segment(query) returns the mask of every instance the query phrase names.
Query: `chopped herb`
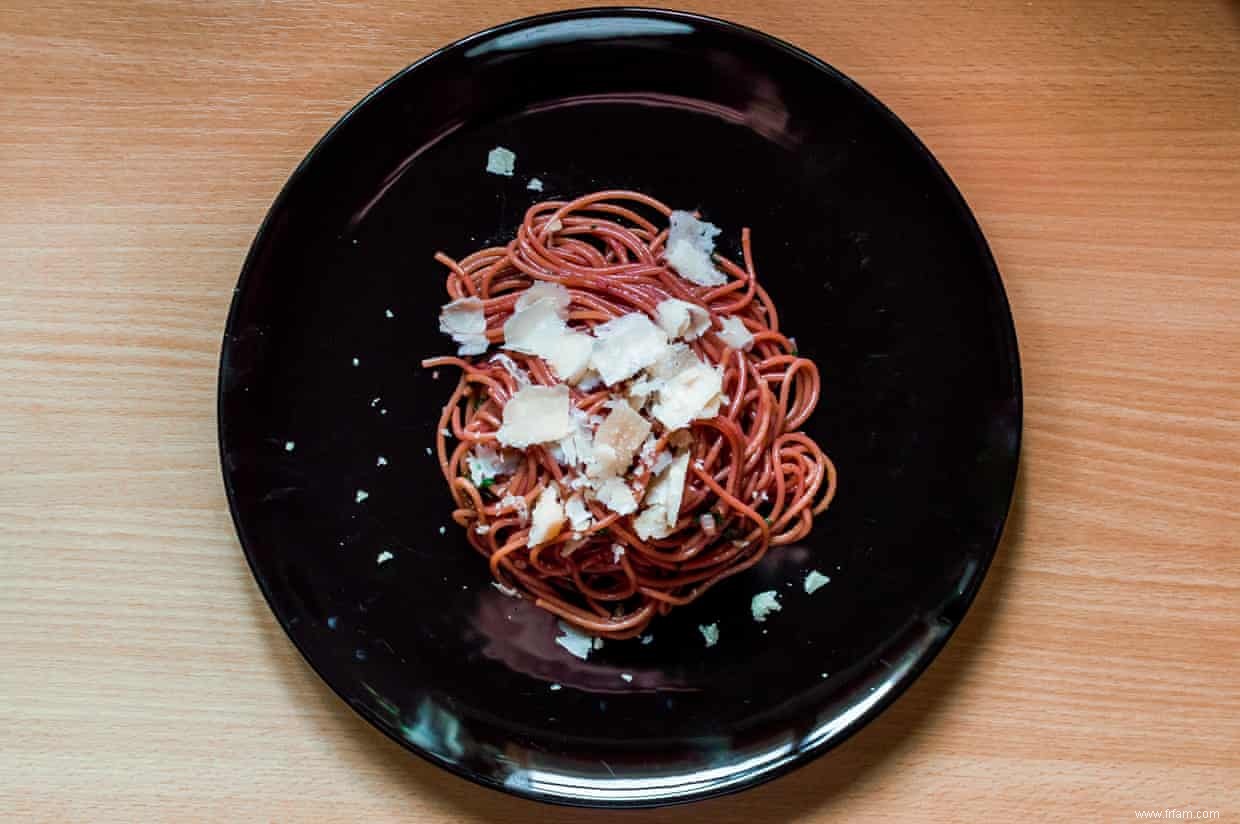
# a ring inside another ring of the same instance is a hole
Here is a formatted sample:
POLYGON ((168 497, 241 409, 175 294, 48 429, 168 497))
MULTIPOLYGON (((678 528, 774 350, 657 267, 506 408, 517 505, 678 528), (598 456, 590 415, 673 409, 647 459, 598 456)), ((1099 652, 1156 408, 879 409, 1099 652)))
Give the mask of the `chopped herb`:
POLYGON ((773 525, 773 519, 769 517, 765 517, 764 520, 765 522, 768 526, 773 525))
POLYGON ((791 354, 794 356, 799 356, 799 351, 798 347, 794 346, 793 346, 791 350, 791 354))
POLYGON ((495 483, 495 477, 489 477, 484 479, 479 483, 478 488, 479 490, 484 491, 489 490, 495 483))

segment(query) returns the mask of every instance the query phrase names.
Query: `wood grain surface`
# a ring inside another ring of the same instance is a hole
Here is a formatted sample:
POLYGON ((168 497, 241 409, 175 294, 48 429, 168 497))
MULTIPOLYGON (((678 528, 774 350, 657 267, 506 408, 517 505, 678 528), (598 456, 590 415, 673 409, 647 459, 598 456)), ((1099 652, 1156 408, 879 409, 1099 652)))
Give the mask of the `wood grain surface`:
POLYGON ((1018 496, 1001 551, 976 605, 944 654, 891 710, 837 751, 788 777, 738 796, 664 811, 617 815, 549 808, 483 790, 422 763, 365 725, 312 674, 280 631, 250 577, 229 520, 217 464, 214 399, 218 350, 228 303, 247 246, 279 186, 318 137, 365 92, 427 51, 492 23, 558 7, 521 0, 274 2, 231 0, 0 0, 0 819, 49 821, 400 821, 529 823, 660 822, 1131 820, 1139 809, 1219 810, 1219 821, 1240 820, 1240 4, 1232 2, 738 2, 691 2, 685 6, 767 30, 830 61, 882 98, 930 145, 971 202, 1000 262, 1020 334, 1026 394, 1026 438, 1018 496))

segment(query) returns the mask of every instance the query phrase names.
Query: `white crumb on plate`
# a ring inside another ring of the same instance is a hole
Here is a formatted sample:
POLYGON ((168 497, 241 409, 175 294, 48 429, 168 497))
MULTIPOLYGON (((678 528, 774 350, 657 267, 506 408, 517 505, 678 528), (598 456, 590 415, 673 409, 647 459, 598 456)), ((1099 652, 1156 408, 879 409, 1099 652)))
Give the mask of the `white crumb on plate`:
POLYGON ((357 367, 360 365, 360 361, 358 357, 353 357, 351 362, 352 366, 357 367))
POLYGON ((650 645, 653 641, 653 636, 647 634, 640 637, 640 643, 643 645, 650 645))
POLYGON ((377 396, 372 398, 369 405, 373 408, 376 407, 381 400, 381 396, 377 396))
POLYGON ((385 309, 385 317, 392 320, 395 316, 391 309, 385 309))
POLYGON ((385 456, 378 456, 376 464, 379 467, 385 466, 389 463, 385 456))
POLYGON ((502 146, 496 146, 488 152, 486 171, 493 174, 510 177, 514 174, 516 156, 514 152, 502 146))
POLYGON ((516 589, 503 584, 497 581, 492 581, 492 586, 505 596, 516 598, 519 598, 519 594, 516 589))
POLYGON ((295 448, 295 442, 290 440, 285 442, 284 446, 285 452, 293 452, 295 448))
POLYGON ((626 673, 621 673, 619 677, 627 683, 631 683, 633 680, 633 675, 626 673))
POLYGON ((381 565, 395 557, 390 551, 384 550, 379 553, 376 560, 377 564, 381 565))
POLYGON ((778 600, 778 593, 774 590, 769 590, 757 594, 752 598, 751 605, 751 612, 754 620, 760 622, 764 622, 769 614, 779 611, 783 609, 778 600))
POLYGON ((425 450, 427 455, 430 456, 432 455, 432 451, 430 447, 426 447, 425 450))
POLYGON ((804 591, 808 594, 812 594, 830 582, 830 577, 823 574, 816 570, 812 570, 807 575, 804 581, 804 591))
POLYGON ((445 535, 446 533, 446 526, 440 526, 439 529, 439 534, 441 535, 445 535))
POLYGON ((380 408, 379 412, 382 416, 387 414, 387 409, 385 408, 380 408))
POLYGON ((700 625, 698 628, 704 639, 706 648, 713 647, 718 643, 719 637, 719 630, 717 622, 709 625, 700 625))
POLYGON ((581 632, 576 628, 561 621, 558 625, 564 634, 555 638, 555 642, 574 656, 584 660, 588 658, 591 651, 594 647, 594 641, 598 640, 581 632))
POLYGON ((558 683, 553 683, 548 686, 551 691, 557 691, 562 689, 562 685, 558 683))
POLYGON ((357 489, 355 493, 355 503, 361 503, 369 497, 369 493, 366 491, 361 489, 357 489))
POLYGON ((537 177, 532 177, 527 184, 527 189, 540 192, 544 190, 544 183, 537 177))
POLYGON ((821 674, 821 678, 826 679, 829 677, 829 673, 824 672, 822 673, 821 674))

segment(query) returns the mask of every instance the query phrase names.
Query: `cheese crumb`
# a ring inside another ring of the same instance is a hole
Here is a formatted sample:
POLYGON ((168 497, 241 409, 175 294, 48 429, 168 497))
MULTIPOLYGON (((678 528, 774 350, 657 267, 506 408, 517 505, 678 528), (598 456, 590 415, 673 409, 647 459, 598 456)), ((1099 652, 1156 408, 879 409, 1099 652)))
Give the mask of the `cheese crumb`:
POLYGON ((769 590, 753 596, 751 603, 751 612, 754 620, 760 622, 764 622, 769 614, 780 611, 782 608, 778 601, 778 593, 774 590, 769 590))
POLYGON ((752 347, 754 340, 753 336, 740 318, 734 317, 726 317, 721 319, 721 330, 717 333, 719 337, 726 345, 735 350, 747 350, 752 347))
POLYGON ((505 456, 487 444, 478 444, 465 458, 466 466, 470 481, 476 486, 480 486, 486 479, 493 479, 499 476, 512 474, 519 464, 519 460, 513 452, 505 456))
POLYGON ((510 510, 514 511, 522 522, 526 522, 530 519, 530 515, 527 503, 524 497, 510 494, 506 494, 499 502, 498 509, 501 513, 506 510, 510 510))
POLYGON ((388 460, 383 456, 378 456, 376 464, 378 467, 382 467, 388 465, 388 460))
POLYGON ((576 628, 561 621, 558 626, 564 634, 555 638, 555 642, 576 657, 586 660, 594 646, 595 639, 590 636, 586 635, 576 628))
POLYGON ((704 639, 706 648, 713 647, 718 643, 719 637, 718 623, 713 623, 709 625, 699 625, 698 629, 701 633, 704 639))
POLYGON ((816 570, 812 570, 806 577, 804 581, 804 591, 808 594, 812 594, 830 582, 830 578, 816 570))
POLYGON ((699 337, 710 328, 711 322, 709 313, 703 307, 678 299, 666 299, 659 303, 656 310, 657 322, 670 339, 680 338, 686 340, 693 340, 699 337))
POLYGON ((610 386, 629 378, 641 370, 652 365, 660 359, 669 347, 666 334, 643 313, 629 313, 595 327, 594 332, 596 340, 590 358, 590 365, 600 376, 605 384, 610 386))
POLYGON ((653 641, 653 636, 648 634, 640 636, 640 643, 643 645, 650 645, 653 641))
POLYGON ((446 534, 446 527, 441 525, 439 528, 439 533, 441 536, 446 534))
POLYGON ((295 448, 295 442, 290 440, 285 442, 284 446, 285 452, 293 452, 295 448))
POLYGON ((357 367, 361 364, 359 358, 355 357, 351 359, 352 366, 357 367))
POLYGON ((361 503, 369 497, 369 493, 366 491, 361 489, 357 489, 355 495, 355 503, 361 503))
POLYGON ((483 302, 474 296, 455 300, 442 307, 439 319, 439 331, 449 335, 458 343, 458 355, 475 355, 483 353, 487 349, 486 324, 483 302))
POLYGON ((492 586, 505 596, 516 598, 519 598, 519 594, 517 590, 498 581, 492 581, 492 586))
POLYGON ((581 533, 588 529, 593 523, 594 519, 581 494, 577 493, 571 496, 565 504, 565 510, 574 533, 581 533))
POLYGON ((488 152, 486 171, 493 174, 510 177, 514 175, 516 154, 503 146, 496 146, 488 152))
POLYGON ((562 685, 558 683, 552 683, 548 686, 551 691, 558 691, 562 689, 562 685))
POLYGON ((613 544, 612 548, 613 562, 618 564, 620 560, 625 554, 625 547, 619 544, 613 544))
POLYGON ((537 177, 532 177, 527 184, 527 190, 542 192, 544 188, 543 182, 537 177))
POLYGON ((392 320, 395 316, 391 309, 385 309, 385 317, 392 320))
POLYGON ((565 515, 564 508, 559 499, 558 490, 554 483, 544 488, 535 505, 532 515, 532 519, 527 541, 527 546, 534 547, 553 539, 558 535, 565 521, 565 515))
POLYGON ((633 680, 633 675, 629 673, 621 673, 619 677, 627 683, 631 683, 633 680))
POLYGON ((683 211, 673 211, 670 216, 670 227, 665 254, 666 261, 683 278, 701 286, 718 286, 727 282, 727 278, 715 268, 711 259, 715 244, 714 239, 722 231, 712 224, 699 220, 690 213, 683 211))
POLYGON ((384 550, 379 553, 377 557, 377 564, 381 565, 390 560, 395 556, 390 551, 384 550))
POLYGON ((572 426, 569 414, 570 403, 568 387, 561 383, 552 387, 532 386, 521 387, 509 400, 503 409, 502 424, 497 433, 497 438, 501 444, 523 449, 531 445, 560 440, 571 433, 572 426))

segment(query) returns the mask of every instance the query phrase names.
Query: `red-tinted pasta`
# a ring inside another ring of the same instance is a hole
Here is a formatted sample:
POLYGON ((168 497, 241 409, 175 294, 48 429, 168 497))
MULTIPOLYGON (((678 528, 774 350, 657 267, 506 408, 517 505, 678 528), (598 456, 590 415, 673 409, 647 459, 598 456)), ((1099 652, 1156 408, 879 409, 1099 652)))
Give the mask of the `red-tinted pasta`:
MULTIPOLYGON (((524 513, 548 484, 560 484, 566 498, 565 471, 543 446, 531 446, 513 473, 479 490, 466 472, 465 457, 477 445, 495 446, 505 403, 520 388, 515 377, 489 354, 472 358, 442 357, 425 360, 425 367, 459 366, 462 376, 442 414, 437 437, 438 457, 457 506, 452 516, 490 565, 495 580, 533 599, 534 603, 589 633, 616 640, 640 634, 655 616, 694 600, 714 584, 757 563, 770 548, 801 540, 835 494, 837 472, 820 447, 799 430, 815 409, 821 391, 818 370, 779 329, 778 313, 755 275, 748 228, 742 232, 743 266, 715 255, 715 264, 729 281, 709 288, 681 278, 661 260, 668 232, 647 215, 669 216, 669 207, 637 191, 597 191, 570 202, 546 201, 530 208, 511 243, 475 252, 458 262, 438 253, 435 258, 448 268, 447 291, 450 298, 478 297, 483 301, 488 341, 502 345, 504 322, 513 314, 515 299, 537 279, 558 283, 570 290, 569 325, 585 329, 635 310, 654 316, 658 302, 674 297, 708 309, 714 328, 689 344, 698 356, 723 368, 725 401, 717 417, 693 421, 687 436, 655 429, 656 453, 670 448, 673 438, 692 455, 677 528, 665 538, 643 541, 633 528, 633 516, 619 516, 597 502, 589 502, 595 523, 577 537, 566 531, 538 547, 526 547, 530 527, 524 513), (739 317, 755 340, 748 351, 731 350, 718 335, 720 318, 739 317)), ((558 379, 540 358, 508 352, 535 384, 554 385, 558 379)), ((602 386, 588 392, 571 387, 572 403, 587 412, 601 411, 612 391, 602 386)), ((639 464, 629 478, 640 494, 651 480, 649 468, 639 464)))

